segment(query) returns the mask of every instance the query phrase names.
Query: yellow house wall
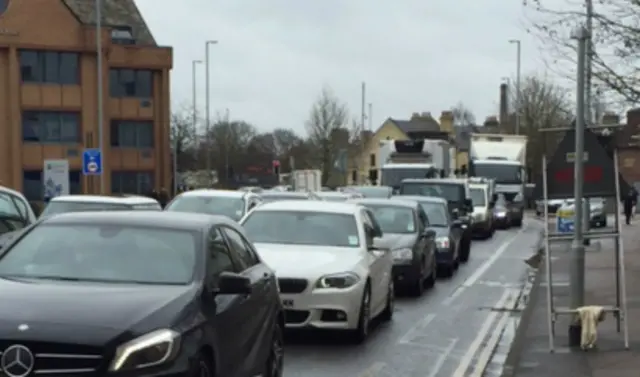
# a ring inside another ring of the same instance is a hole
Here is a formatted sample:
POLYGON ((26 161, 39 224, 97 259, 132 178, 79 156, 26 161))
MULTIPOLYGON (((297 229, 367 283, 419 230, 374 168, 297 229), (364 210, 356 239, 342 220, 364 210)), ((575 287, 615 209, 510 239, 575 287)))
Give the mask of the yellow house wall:
POLYGON ((408 139, 407 135, 403 132, 391 121, 387 120, 372 137, 365 147, 363 152, 356 164, 358 172, 357 182, 353 182, 350 176, 349 181, 354 184, 360 184, 367 183, 370 169, 374 168, 378 169, 378 176, 380 173, 379 168, 381 167, 377 166, 380 141, 387 140, 404 140, 408 139), (376 164, 371 165, 371 156, 374 155, 376 164))

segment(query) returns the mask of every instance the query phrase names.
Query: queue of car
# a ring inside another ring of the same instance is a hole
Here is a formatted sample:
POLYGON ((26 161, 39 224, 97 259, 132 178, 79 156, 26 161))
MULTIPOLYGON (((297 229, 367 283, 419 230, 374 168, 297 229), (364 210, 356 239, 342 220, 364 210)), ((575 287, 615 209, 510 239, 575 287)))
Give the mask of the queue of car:
POLYGON ((392 320, 396 292, 419 296, 436 284, 438 277, 450 277, 470 256, 472 237, 476 231, 487 232, 498 223, 495 211, 499 206, 487 187, 460 179, 407 179, 394 196, 391 188, 347 187, 338 192, 309 193, 251 188, 239 190, 193 190, 177 195, 163 211, 156 200, 138 196, 119 197, 72 195, 53 198, 38 220, 22 194, 5 188, 0 189, 0 222, 4 235, 0 240, 0 300, 3 304, 3 331, 11 332, 11 343, 2 351, 24 354, 30 374, 71 374, 96 372, 158 374, 190 374, 205 377, 282 377, 284 364, 283 331, 309 328, 346 332, 357 344, 367 339, 372 319, 392 320))

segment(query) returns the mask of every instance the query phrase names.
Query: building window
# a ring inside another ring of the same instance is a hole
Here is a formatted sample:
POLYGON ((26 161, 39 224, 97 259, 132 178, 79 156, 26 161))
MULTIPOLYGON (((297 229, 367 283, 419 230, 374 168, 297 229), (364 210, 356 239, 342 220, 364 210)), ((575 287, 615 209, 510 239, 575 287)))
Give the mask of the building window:
POLYGON ((153 85, 153 72, 149 70, 119 69, 110 69, 110 95, 113 97, 129 97, 148 98, 152 97, 153 85))
MULTIPOLYGON (((29 201, 43 201, 44 196, 43 174, 42 170, 23 170, 23 193, 29 201)), ((70 183, 69 187, 71 195, 82 194, 82 175, 80 171, 69 171, 69 177, 70 183)))
POLYGON ((114 171, 111 175, 111 190, 113 194, 119 193, 120 194, 133 194, 146 195, 154 188, 154 178, 153 173, 149 172, 114 171))
POLYGON ((111 37, 112 43, 116 44, 131 45, 135 44, 135 40, 133 36, 131 27, 125 26, 121 26, 115 27, 111 30, 111 37))
POLYGON ((55 112, 27 111, 22 114, 23 142, 48 143, 76 143, 80 141, 80 135, 81 131, 80 122, 80 114, 71 112, 55 112))
POLYGON ((376 157, 375 153, 371 153, 373 154, 370 154, 370 167, 375 167, 376 165, 376 157))
POLYGON ((19 52, 21 76, 23 82, 34 83, 43 83, 67 85, 77 85, 79 82, 79 54, 71 52, 41 51, 28 50, 22 50, 19 52))
POLYGON ((149 121, 133 121, 115 120, 111 122, 110 131, 111 147, 136 148, 153 148, 154 142, 154 129, 153 122, 149 121))

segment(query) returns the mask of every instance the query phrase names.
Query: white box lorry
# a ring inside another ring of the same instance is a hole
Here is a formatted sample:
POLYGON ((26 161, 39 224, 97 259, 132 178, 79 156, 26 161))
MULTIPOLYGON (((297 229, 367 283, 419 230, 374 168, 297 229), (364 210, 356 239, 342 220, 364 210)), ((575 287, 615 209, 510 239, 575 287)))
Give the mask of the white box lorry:
POLYGON ((504 195, 512 206, 512 225, 521 226, 525 207, 525 191, 527 179, 526 154, 528 138, 523 135, 489 134, 476 133, 471 135, 468 172, 470 177, 483 177, 495 180, 495 193, 504 195))

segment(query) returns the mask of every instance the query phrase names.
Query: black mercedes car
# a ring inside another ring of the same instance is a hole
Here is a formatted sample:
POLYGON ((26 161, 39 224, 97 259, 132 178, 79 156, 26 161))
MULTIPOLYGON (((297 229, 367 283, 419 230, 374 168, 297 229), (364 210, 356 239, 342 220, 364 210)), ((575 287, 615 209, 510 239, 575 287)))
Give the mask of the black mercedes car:
POLYGON ((0 353, 0 364, 6 376, 49 375, 83 375, 238 377, 262 376, 281 377, 283 373, 283 316, 275 275, 261 261, 240 227, 225 217, 186 213, 123 211, 70 213, 42 219, 13 238, 0 252, 0 353))
POLYGON ((417 202, 408 200, 372 199, 356 199, 351 201, 362 205, 370 209, 384 234, 381 239, 376 240, 376 246, 391 250, 394 259, 393 272, 395 286, 398 291, 408 289, 413 295, 421 296, 425 288, 429 288, 434 285, 437 277, 436 250, 436 232, 430 228, 426 215, 422 208, 417 202))
POLYGON ((459 231, 463 225, 459 220, 453 220, 448 213, 448 204, 446 200, 440 197, 418 196, 394 196, 393 198, 408 200, 414 200, 421 205, 427 216, 429 224, 429 228, 436 232, 436 248, 437 246, 436 260, 438 268, 438 273, 440 276, 449 277, 453 275, 459 266, 460 260, 460 238, 462 233, 459 231))

